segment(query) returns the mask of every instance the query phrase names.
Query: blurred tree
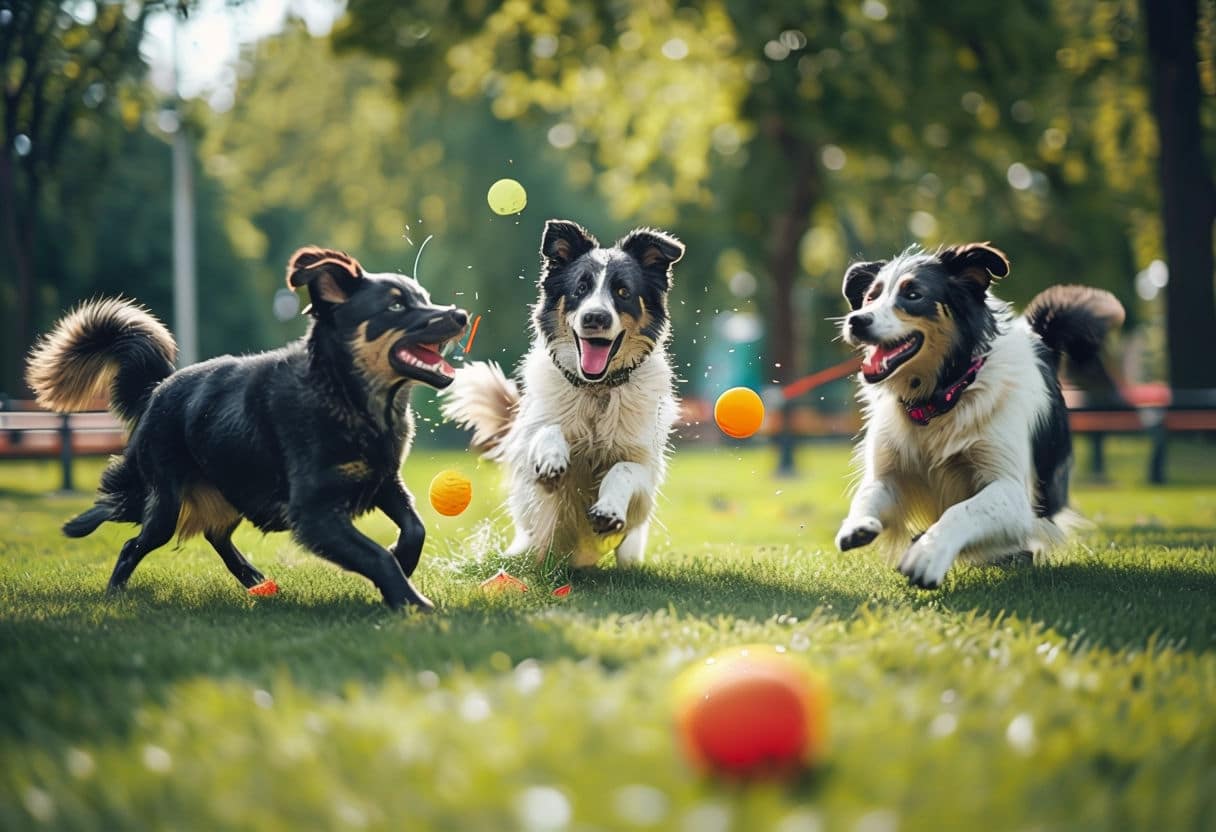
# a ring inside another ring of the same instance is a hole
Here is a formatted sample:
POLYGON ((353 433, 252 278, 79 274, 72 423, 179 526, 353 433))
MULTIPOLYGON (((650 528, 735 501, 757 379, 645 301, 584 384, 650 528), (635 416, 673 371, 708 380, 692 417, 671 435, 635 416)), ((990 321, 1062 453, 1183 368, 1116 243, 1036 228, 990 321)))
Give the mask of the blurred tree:
MULTIPOLYGON (((142 125, 119 133, 113 145, 106 144, 107 175, 96 178, 97 163, 90 144, 79 142, 73 153, 63 159, 56 174, 58 184, 42 205, 41 241, 35 252, 41 275, 54 275, 54 281, 39 280, 39 315, 35 320, 36 329, 48 326, 64 307, 97 295, 123 295, 143 302, 165 321, 172 320, 172 203, 170 197, 170 145, 167 138, 142 125)), ((271 304, 267 289, 249 278, 252 270, 236 254, 229 239, 222 188, 196 166, 195 175, 195 211, 199 284, 200 354, 204 357, 271 346, 274 336, 268 326, 271 304)), ((198 114, 185 117, 182 128, 197 132, 198 114)))
MULTIPOLYGON (((1205 156, 1201 103, 1204 92, 1200 83, 1198 43, 1200 18, 1197 0, 1145 0, 1144 6, 1150 56, 1152 103, 1160 140, 1159 169, 1169 281, 1166 291, 1167 329, 1170 381, 1174 388, 1216 389, 1216 364, 1205 349, 1196 349, 1197 337, 1208 342, 1216 331, 1216 264, 1213 251, 1213 224, 1216 220, 1216 193, 1211 164, 1205 156)), ((1208 2, 1207 33, 1208 98, 1216 96, 1212 75, 1212 28, 1216 21, 1208 2)))
POLYGON ((679 214, 678 231, 724 249, 720 266, 745 264, 762 279, 773 375, 780 383, 826 358, 807 359, 810 321, 839 306, 836 281, 850 255, 883 256, 912 242, 932 244, 970 238, 994 239, 1014 255, 1017 276, 1007 294, 1019 301, 1051 282, 1080 280, 1109 286, 1127 298, 1138 257, 1127 232, 1140 224, 1146 147, 1142 106, 1124 117, 1131 81, 1110 68, 1128 49, 1126 2, 974 3, 942 14, 932 3, 822 0, 757 3, 735 0, 690 4, 661 0, 624 3, 443 0, 408 8, 380 0, 351 0, 348 25, 335 36, 346 47, 370 50, 397 61, 399 86, 411 91, 418 80, 445 77, 433 64, 442 55, 453 94, 488 98, 496 117, 513 121, 529 116, 550 123, 549 139, 575 168, 593 167, 603 196, 619 215, 668 224, 679 214), (433 15, 443 11, 467 22, 482 15, 480 27, 432 28, 433 15), (408 33, 424 38, 439 38, 420 53, 408 33), (815 306, 797 286, 820 287, 815 306), (1093 169, 1119 173, 1112 183, 1093 169))
MULTIPOLYGON (((559 151, 544 141, 544 132, 495 119, 482 101, 454 101, 442 90, 425 89, 403 101, 392 84, 395 65, 361 54, 334 55, 327 38, 312 38, 301 24, 292 24, 280 35, 253 46, 244 54, 233 108, 213 117, 199 150, 206 170, 223 184, 225 224, 246 270, 255 274, 268 310, 270 295, 282 285, 283 266, 294 248, 312 242, 348 250, 371 271, 416 272, 437 301, 459 304, 483 316, 472 357, 498 359, 510 367, 528 343, 528 308, 533 299, 541 224, 546 217, 575 214, 593 228, 605 228, 608 211, 594 198, 593 183, 573 181, 559 151), (486 191, 496 178, 512 176, 527 184, 528 205, 522 216, 497 217, 486 206, 486 191)), ((274 327, 274 338, 282 340, 302 333, 304 322, 299 316, 274 327)), ((416 400, 424 419, 438 420, 427 395, 416 400)))
MULTIPOLYGON (((107 147, 112 147, 114 129, 137 122, 146 99, 140 84, 145 68, 138 50, 149 13, 162 4, 154 2, 97 2, 66 4, 53 0, 4 1, 0 3, 0 79, 3 85, 2 105, 3 143, 0 160, 0 222, 4 227, 2 242, 8 254, 3 286, 6 313, 4 365, 0 370, 0 389, 22 389, 21 368, 37 314, 37 286, 55 275, 47 275, 35 261, 41 234, 42 203, 59 186, 58 171, 62 159, 85 138, 92 157, 99 166, 108 158, 107 147)), ((100 182, 96 174, 83 182, 100 182)))

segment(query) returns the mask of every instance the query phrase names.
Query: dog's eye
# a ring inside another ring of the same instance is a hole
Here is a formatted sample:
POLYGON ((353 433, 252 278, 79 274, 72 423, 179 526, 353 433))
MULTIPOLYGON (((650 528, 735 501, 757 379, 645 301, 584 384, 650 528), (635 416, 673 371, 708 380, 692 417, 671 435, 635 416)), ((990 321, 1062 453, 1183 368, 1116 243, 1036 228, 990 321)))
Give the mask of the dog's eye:
POLYGON ((580 280, 577 285, 576 289, 576 293, 580 295, 584 294, 588 291, 590 287, 590 283, 585 280, 580 280))
POLYGON ((388 311, 393 312, 398 312, 405 311, 405 305, 399 301, 395 301, 387 307, 388 311))
POLYGON ((905 299, 914 301, 923 298, 922 294, 916 289, 913 287, 905 287, 902 292, 905 299))
POLYGON ((620 298, 624 300, 629 298, 631 294, 629 289, 625 286, 621 286, 616 289, 616 295, 620 298))

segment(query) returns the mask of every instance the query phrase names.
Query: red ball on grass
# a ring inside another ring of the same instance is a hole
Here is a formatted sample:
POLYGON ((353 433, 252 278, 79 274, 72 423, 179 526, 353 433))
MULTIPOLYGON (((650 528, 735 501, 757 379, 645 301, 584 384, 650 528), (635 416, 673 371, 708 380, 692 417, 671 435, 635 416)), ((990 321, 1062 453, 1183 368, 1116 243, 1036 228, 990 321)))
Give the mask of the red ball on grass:
POLYGON ((743 779, 792 776, 818 761, 823 753, 826 728, 826 693, 817 678, 798 660, 771 645, 749 645, 727 649, 699 662, 682 674, 675 685, 675 709, 677 728, 685 753, 697 768, 729 777, 743 779))

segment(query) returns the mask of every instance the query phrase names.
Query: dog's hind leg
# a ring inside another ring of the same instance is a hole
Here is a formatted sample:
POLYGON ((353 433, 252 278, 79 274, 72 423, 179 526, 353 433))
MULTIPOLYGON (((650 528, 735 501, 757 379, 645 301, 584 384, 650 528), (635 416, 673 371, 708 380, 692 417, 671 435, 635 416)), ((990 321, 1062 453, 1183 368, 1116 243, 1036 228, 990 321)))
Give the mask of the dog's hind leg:
POLYGON ((531 542, 530 537, 526 531, 521 528, 517 528, 513 540, 504 552, 504 556, 510 558, 523 556, 531 547, 531 542))
POLYGON ((648 521, 631 530, 626 536, 617 549, 616 554, 616 560, 619 566, 632 566, 641 563, 644 559, 649 529, 648 521))
POLYGON ((412 576, 419 562, 425 540, 425 528, 420 517, 414 508, 412 497, 399 478, 384 482, 376 496, 376 504, 399 528, 398 540, 388 550, 398 562, 404 575, 408 578, 412 576))
POLYGON ((265 577, 235 546, 232 540, 232 535, 240 521, 225 529, 206 530, 205 537, 219 555, 227 568, 245 588, 252 587, 264 581, 265 577))
POLYGON ((148 553, 170 541, 176 528, 180 511, 180 500, 175 496, 158 493, 149 497, 145 505, 141 527, 137 536, 127 541, 122 548, 108 584, 108 591, 123 589, 133 572, 148 553))

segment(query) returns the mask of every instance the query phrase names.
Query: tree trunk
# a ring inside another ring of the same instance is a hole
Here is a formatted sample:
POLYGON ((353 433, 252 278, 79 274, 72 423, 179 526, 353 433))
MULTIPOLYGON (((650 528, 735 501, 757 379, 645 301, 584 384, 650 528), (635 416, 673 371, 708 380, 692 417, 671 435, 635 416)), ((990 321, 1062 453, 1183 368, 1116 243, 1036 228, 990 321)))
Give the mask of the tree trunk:
POLYGON ((1144 0, 1151 71, 1151 99, 1158 130, 1160 148, 1159 171, 1169 281, 1166 291, 1166 322, 1170 384, 1176 390, 1216 388, 1216 366, 1207 350, 1196 348, 1198 344, 1209 343, 1216 330, 1216 266, 1213 254, 1213 223, 1216 219, 1216 187, 1203 153, 1197 49, 1197 0, 1144 0))
POLYGON ((33 278, 34 216, 29 216, 23 221, 19 213, 15 165, 6 154, 0 158, 0 202, 4 205, 3 220, 9 252, 17 279, 17 297, 4 349, 6 360, 0 370, 0 391, 24 397, 28 392, 24 380, 24 359, 33 339, 33 278))
MULTIPOLYGON (((785 209, 773 222, 769 262, 769 272, 773 285, 769 356, 774 365, 773 376, 782 386, 794 379, 796 371, 797 348, 794 289, 800 266, 799 257, 800 243, 808 227, 812 210, 818 197, 818 188, 816 160, 812 149, 788 136, 784 136, 783 147, 790 166, 791 181, 785 209)), ((783 405, 781 430, 777 438, 779 450, 778 475, 789 476, 794 474, 794 439, 790 422, 790 408, 783 405)))

